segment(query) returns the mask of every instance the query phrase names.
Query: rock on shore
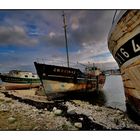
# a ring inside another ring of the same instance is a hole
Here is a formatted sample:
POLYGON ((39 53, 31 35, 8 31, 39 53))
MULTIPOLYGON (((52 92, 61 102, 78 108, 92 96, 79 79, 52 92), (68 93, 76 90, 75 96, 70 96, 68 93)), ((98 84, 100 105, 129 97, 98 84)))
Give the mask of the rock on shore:
POLYGON ((72 108, 75 113, 79 114, 83 114, 88 117, 88 118, 94 122, 103 126, 107 128, 108 129, 113 130, 111 129, 120 130, 125 129, 136 130, 140 130, 140 126, 134 123, 127 115, 127 114, 122 111, 118 109, 109 108, 102 106, 102 107, 95 105, 94 106, 88 103, 89 102, 85 102, 78 100, 74 100, 71 102, 66 102, 66 107, 67 105, 68 109, 72 108))
POLYGON ((22 103, 17 100, 12 100, 9 98, 5 97, 3 93, 1 91, 0 93, 0 117, 1 115, 0 124, 0 130, 77 130, 77 128, 68 121, 67 120, 66 118, 61 116, 62 115, 55 115, 53 111, 49 111, 46 109, 37 109, 36 107, 23 103, 22 103))
MULTIPOLYGON (((48 111, 47 107, 42 109, 38 109, 34 106, 20 102, 17 100, 6 97, 4 96, 2 88, 0 91, 0 117, 1 115, 0 124, 0 130, 96 130, 96 128, 94 129, 90 128, 90 123, 93 124, 99 125, 103 127, 107 130, 121 130, 125 129, 136 130, 140 130, 140 126, 136 124, 130 119, 129 118, 126 113, 117 109, 108 108, 103 106, 99 106, 90 104, 88 102, 77 100, 63 101, 63 102, 59 104, 63 107, 67 108, 68 109, 64 111, 64 110, 57 106, 52 107, 52 109, 48 111), (79 117, 78 119, 75 119, 74 116, 79 117)), ((32 98, 31 97, 26 95, 28 91, 29 90, 24 90, 26 91, 11 91, 14 92, 17 96, 17 92, 21 98, 22 94, 27 98, 28 97, 32 98)), ((36 99, 35 90, 34 90, 29 89, 32 94, 33 99, 36 99), (34 91, 34 96, 33 94, 34 91)))

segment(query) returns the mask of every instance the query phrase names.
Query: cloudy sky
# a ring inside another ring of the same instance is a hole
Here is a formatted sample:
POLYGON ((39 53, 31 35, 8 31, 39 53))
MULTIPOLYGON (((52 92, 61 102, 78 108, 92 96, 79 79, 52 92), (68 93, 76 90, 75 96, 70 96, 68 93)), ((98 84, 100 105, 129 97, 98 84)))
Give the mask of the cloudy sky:
MULTIPOLYGON (((62 10, 0 10, 0 72, 8 71, 13 69, 28 70, 35 71, 33 61, 45 61, 46 63, 53 64, 61 63, 61 64, 65 65, 66 59, 66 52, 64 34, 62 14, 62 10)), ((110 30, 115 10, 65 10, 67 26, 68 47, 69 51, 69 57, 71 65, 78 62, 83 64, 92 63, 98 63, 100 66, 108 68, 113 67, 118 67, 108 49, 107 43, 107 39, 109 31, 110 30)))

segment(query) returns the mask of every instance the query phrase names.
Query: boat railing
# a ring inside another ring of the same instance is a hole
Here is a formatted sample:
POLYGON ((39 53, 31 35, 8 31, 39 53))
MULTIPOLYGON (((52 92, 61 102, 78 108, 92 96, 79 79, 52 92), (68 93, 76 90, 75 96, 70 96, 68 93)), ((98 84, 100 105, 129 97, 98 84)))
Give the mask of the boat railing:
MULTIPOLYGON (((37 58, 36 61, 38 63, 46 64, 51 65, 63 66, 67 67, 67 61, 58 59, 54 59, 42 58, 44 59, 40 58, 37 58)), ((69 62, 69 65, 70 67, 79 69, 80 68, 78 64, 79 63, 69 62)))
MULTIPOLYGON (((38 58, 37 57, 36 62, 39 63, 50 65, 54 65, 67 67, 67 61, 59 59, 53 58, 54 59, 42 58, 44 59, 40 58, 38 58)), ((94 67, 89 64, 84 64, 77 62, 69 62, 69 67, 78 69, 82 71, 82 72, 86 72, 88 68, 89 71, 90 69, 94 67)))

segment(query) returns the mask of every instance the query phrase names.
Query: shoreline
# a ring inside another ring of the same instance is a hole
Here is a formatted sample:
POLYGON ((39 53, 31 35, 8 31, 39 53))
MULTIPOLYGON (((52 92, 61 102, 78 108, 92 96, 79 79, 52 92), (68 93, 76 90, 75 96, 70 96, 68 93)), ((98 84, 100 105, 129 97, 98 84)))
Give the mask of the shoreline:
POLYGON ((70 130, 68 131, 79 130, 140 130, 140 126, 131 120, 126 113, 118 109, 113 109, 115 108, 89 104, 91 103, 87 101, 77 100, 76 99, 68 100, 56 100, 48 101, 46 96, 36 95, 37 89, 7 91, 7 90, 0 89, 0 114, 2 117, 0 121, 0 130, 30 130, 28 131, 37 130, 70 130))

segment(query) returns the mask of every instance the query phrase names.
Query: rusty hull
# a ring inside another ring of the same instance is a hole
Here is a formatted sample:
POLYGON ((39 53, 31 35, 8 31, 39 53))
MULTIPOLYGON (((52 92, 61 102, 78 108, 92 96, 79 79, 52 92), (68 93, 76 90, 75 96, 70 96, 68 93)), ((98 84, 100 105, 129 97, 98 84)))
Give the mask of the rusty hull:
POLYGON ((97 90, 100 90, 103 88, 105 81, 105 75, 100 75, 98 81, 96 79, 95 81, 91 83, 92 82, 87 83, 89 82, 77 83, 70 83, 57 81, 47 80, 43 80, 43 84, 45 91, 47 95, 53 93, 60 93, 75 92, 93 92, 97 90), (98 89, 97 88, 98 85, 98 89))

